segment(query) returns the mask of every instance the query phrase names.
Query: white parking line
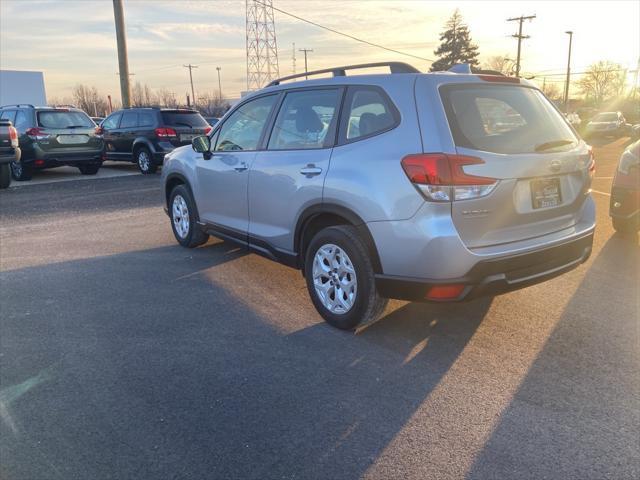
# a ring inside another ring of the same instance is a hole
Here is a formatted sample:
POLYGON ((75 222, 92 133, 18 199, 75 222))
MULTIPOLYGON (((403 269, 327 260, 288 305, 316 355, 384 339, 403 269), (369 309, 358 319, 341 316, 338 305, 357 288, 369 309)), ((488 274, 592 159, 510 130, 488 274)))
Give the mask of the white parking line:
POLYGON ((609 193, 603 192, 596 190, 591 189, 593 190, 590 190, 594 193, 595 193, 607 196, 609 196, 610 198, 611 194, 609 193))
POLYGON ((75 167, 66 166, 34 172, 33 180, 21 182, 12 180, 10 188, 16 188, 34 185, 54 183, 77 180, 88 180, 135 175, 140 174, 136 165, 129 163, 124 163, 106 162, 96 175, 81 175, 78 169, 75 167))

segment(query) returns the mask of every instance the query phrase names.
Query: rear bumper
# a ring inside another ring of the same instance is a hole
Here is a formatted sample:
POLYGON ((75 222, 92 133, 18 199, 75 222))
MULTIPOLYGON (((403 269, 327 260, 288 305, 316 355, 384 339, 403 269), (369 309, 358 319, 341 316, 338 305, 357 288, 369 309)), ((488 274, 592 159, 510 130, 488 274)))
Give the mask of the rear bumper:
POLYGON ((39 152, 27 159, 23 157, 22 162, 27 165, 32 165, 38 168, 45 168, 66 165, 74 165, 82 163, 93 163, 102 161, 102 150, 92 151, 68 153, 49 153, 39 152))
POLYGON ((427 296, 432 287, 440 285, 464 285, 464 288, 458 297, 443 301, 464 301, 483 296, 494 296, 545 281, 572 270, 587 260, 591 254, 593 239, 593 230, 587 233, 563 243, 529 252, 479 261, 464 277, 441 280, 407 278, 384 275, 376 275, 376 286, 381 296, 391 298, 414 301, 428 301, 427 296))

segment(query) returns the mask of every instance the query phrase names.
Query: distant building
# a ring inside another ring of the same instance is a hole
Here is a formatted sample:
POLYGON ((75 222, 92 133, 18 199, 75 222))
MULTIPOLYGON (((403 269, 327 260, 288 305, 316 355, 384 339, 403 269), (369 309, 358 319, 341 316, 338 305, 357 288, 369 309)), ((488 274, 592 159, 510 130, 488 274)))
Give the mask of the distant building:
POLYGON ((46 105, 47 103, 43 72, 31 71, 0 70, 0 105, 19 104, 46 105))

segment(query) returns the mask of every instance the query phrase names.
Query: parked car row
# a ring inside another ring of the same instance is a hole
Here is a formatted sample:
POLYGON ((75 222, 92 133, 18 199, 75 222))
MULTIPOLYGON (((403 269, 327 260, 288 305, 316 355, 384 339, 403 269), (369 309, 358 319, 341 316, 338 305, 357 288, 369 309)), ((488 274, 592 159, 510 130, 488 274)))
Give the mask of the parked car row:
POLYGON ((15 129, 22 154, 20 159, 12 158, 3 169, 10 168, 12 178, 21 181, 30 180, 35 170, 67 165, 77 167, 83 175, 92 175, 98 172, 104 160, 124 161, 137 163, 142 173, 153 173, 162 162, 165 154, 180 146, 189 144, 194 137, 208 133, 212 127, 196 110, 182 109, 136 108, 118 110, 102 120, 99 126, 83 110, 69 106, 59 107, 38 107, 28 104, 17 104, 0 107, 0 118, 15 129))

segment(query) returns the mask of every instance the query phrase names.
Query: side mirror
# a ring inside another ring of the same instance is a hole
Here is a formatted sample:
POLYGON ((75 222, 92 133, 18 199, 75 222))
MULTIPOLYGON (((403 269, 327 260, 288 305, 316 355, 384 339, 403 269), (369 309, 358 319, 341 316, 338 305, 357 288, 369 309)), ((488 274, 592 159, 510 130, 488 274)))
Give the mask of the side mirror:
POLYGON ((211 145, 210 138, 207 136, 198 136, 192 139, 192 146, 193 150, 199 153, 202 153, 205 159, 209 159, 211 156, 211 151, 210 153, 211 145))

